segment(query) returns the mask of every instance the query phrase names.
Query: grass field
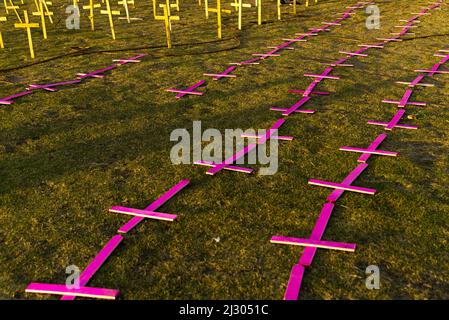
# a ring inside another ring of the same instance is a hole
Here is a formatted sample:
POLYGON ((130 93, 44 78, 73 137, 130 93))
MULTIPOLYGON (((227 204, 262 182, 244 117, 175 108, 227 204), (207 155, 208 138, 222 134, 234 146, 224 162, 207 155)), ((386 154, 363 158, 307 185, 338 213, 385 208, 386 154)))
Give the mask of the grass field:
MULTIPOLYGON (((33 31, 37 60, 29 61, 25 31, 11 30, 11 21, 1 24, 6 48, 0 51, 0 98, 21 91, 26 84, 73 79, 76 72, 90 71, 110 65, 112 59, 130 57, 138 53, 148 54, 141 63, 122 66, 103 79, 94 79, 53 93, 37 92, 0 108, 0 299, 55 299, 49 296, 23 293, 29 282, 65 283, 65 267, 73 264, 83 268, 129 217, 106 212, 113 205, 144 208, 181 179, 190 178, 191 184, 160 210, 179 215, 176 222, 145 221, 129 234, 89 284, 93 286, 120 289, 122 299, 282 299, 292 266, 298 261, 302 248, 269 244, 272 234, 308 238, 329 189, 307 185, 308 178, 340 182, 356 165, 357 155, 337 150, 342 145, 365 147, 384 130, 365 121, 391 119, 396 107, 380 102, 384 99, 400 99, 404 90, 395 80, 412 81, 416 68, 429 68, 440 59, 432 54, 449 46, 448 6, 422 18, 415 37, 367 52, 369 57, 351 59, 356 67, 337 69, 333 74, 341 76, 341 81, 325 81, 317 90, 332 91, 332 95, 315 98, 307 105, 318 111, 314 115, 300 114, 289 117, 279 133, 296 137, 294 141, 279 143, 279 171, 273 176, 246 175, 227 171, 212 177, 205 174, 205 168, 191 165, 173 165, 170 160, 170 134, 176 127, 191 130, 193 121, 201 119, 203 129, 267 128, 281 115, 268 109, 272 106, 289 106, 299 98, 286 92, 290 89, 304 89, 311 81, 302 74, 324 70, 320 62, 333 61, 342 56, 338 50, 356 50, 358 44, 375 42, 375 37, 387 37, 402 20, 428 5, 429 1, 376 1, 382 14, 380 30, 366 30, 364 9, 331 30, 272 59, 236 70, 237 78, 208 82, 204 96, 178 99, 163 89, 174 86, 185 87, 203 79, 203 72, 222 72, 228 63, 249 59, 252 52, 266 52, 266 46, 280 44, 282 39, 318 26, 357 1, 322 0, 308 8, 299 4, 297 16, 290 14, 291 6, 283 6, 283 21, 276 20, 275 1, 264 1, 264 24, 258 27, 255 8, 245 10, 242 31, 238 31, 236 15, 224 18, 223 41, 217 41, 213 14, 208 22, 196 1, 181 1, 180 21, 173 23, 173 49, 166 49, 163 22, 153 20, 151 1, 137 1, 130 15, 145 18, 128 25, 123 19, 116 23, 117 41, 110 40, 106 17, 96 18, 97 31, 91 32, 84 12, 80 30, 67 30, 63 19, 48 28, 49 40, 43 41, 38 31, 33 31)), ((369 167, 354 184, 379 190, 375 196, 347 193, 337 204, 324 236, 326 240, 357 243, 355 254, 319 250, 302 283, 301 299, 424 299, 449 298, 449 257, 447 250, 449 231, 449 108, 449 76, 439 74, 428 81, 436 87, 417 90, 412 100, 429 102, 426 108, 410 107, 408 121, 420 130, 393 130, 381 149, 400 152, 400 157, 371 157, 369 167), (381 290, 365 289, 365 268, 370 265, 380 266, 381 290)), ((66 2, 55 1, 55 17, 64 17, 66 2)))

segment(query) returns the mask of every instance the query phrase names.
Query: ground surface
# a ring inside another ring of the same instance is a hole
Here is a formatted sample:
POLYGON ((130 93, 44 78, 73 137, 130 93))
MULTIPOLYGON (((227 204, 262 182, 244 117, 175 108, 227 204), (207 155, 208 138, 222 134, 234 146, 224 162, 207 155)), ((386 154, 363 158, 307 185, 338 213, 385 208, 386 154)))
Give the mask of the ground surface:
MULTIPOLYGON (((279 145, 280 171, 272 176, 251 176, 225 171, 214 177, 206 176, 205 168, 188 165, 174 166, 170 160, 170 133, 177 128, 191 128, 193 120, 201 120, 203 128, 268 128, 280 115, 269 110, 270 105, 288 106, 298 97, 286 93, 288 89, 304 89, 310 82, 302 73, 323 71, 319 62, 337 60, 340 50, 355 50, 360 43, 372 43, 376 37, 388 35, 398 23, 426 5, 429 1, 377 1, 382 13, 381 30, 366 30, 363 9, 339 27, 262 64, 238 69, 237 79, 209 82, 204 96, 177 100, 163 88, 189 85, 203 78, 202 72, 222 71, 229 62, 244 60, 269 45, 279 44, 281 39, 317 26, 356 1, 323 1, 311 7, 298 6, 298 15, 285 14, 281 22, 276 21, 274 3, 266 1, 265 24, 257 27, 255 10, 245 14, 243 32, 236 30, 236 15, 224 20, 224 41, 216 42, 213 20, 206 21, 195 1, 181 1, 181 21, 173 24, 174 49, 164 49, 163 23, 152 21, 150 3, 137 0, 132 15, 146 18, 128 25, 123 21, 116 24, 117 41, 109 40, 105 17, 97 18, 97 31, 91 33, 84 15, 80 31, 65 30, 63 20, 49 29, 49 40, 41 43, 39 31, 34 31, 37 62, 78 51, 70 47, 91 47, 92 54, 67 56, 29 67, 3 71, 28 64, 25 31, 4 32, 6 48, 0 52, 0 97, 19 92, 28 83, 72 79, 74 74, 109 66, 112 59, 147 53, 141 64, 127 65, 112 72, 105 79, 96 79, 53 93, 42 92, 20 99, 12 106, 0 108, 0 298, 51 298, 23 293, 29 282, 65 283, 65 267, 74 263, 82 269, 128 218, 106 212, 112 204, 143 208, 181 179, 190 178, 192 184, 160 210, 180 215, 176 223, 146 221, 130 233, 90 283, 94 286, 120 289, 123 299, 282 299, 292 265, 299 259, 301 248, 269 244, 272 234, 308 237, 328 190, 307 185, 308 178, 339 181, 356 166, 357 155, 337 151, 343 145, 364 147, 384 130, 366 124, 367 119, 386 120, 393 116, 394 106, 381 103, 382 98, 398 99, 405 89, 393 82, 415 78, 414 69, 430 67, 440 59, 432 56, 449 41, 448 7, 423 18, 415 38, 370 52, 367 58, 354 59, 355 68, 336 70, 343 80, 326 82, 319 87, 336 93, 310 101, 317 114, 290 116, 281 133, 295 136, 297 140, 279 145)), ((449 298, 449 257, 447 250, 449 231, 449 198, 448 191, 449 120, 448 101, 449 77, 441 75, 429 81, 437 86, 418 91, 413 100, 431 103, 426 109, 411 108, 412 121, 420 130, 394 131, 382 148, 400 152, 400 158, 375 157, 356 185, 379 189, 377 196, 347 194, 339 201, 324 238, 358 244, 356 254, 319 251, 311 269, 306 272, 301 291, 301 299, 374 299, 449 298), (381 269, 381 290, 366 290, 365 267, 375 264, 381 269)), ((5 23, 2 30, 11 30, 5 23)))

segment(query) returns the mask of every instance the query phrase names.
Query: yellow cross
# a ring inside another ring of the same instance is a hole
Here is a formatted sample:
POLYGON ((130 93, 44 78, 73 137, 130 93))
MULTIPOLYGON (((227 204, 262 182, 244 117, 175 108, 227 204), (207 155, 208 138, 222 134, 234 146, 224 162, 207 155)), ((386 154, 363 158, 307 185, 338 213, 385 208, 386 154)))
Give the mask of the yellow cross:
MULTIPOLYGON (((179 0, 176 0, 176 3, 172 4, 170 4, 170 6, 168 10, 169 16, 171 15, 170 8, 176 8, 176 9, 179 13, 179 0)), ((153 13, 155 20, 157 16, 157 5, 156 0, 152 0, 153 2, 153 13)), ((166 4, 169 4, 169 1, 166 1, 166 4)), ((201 0, 198 1, 201 3, 201 0)), ((171 30, 171 25, 170 28, 171 30)), ((162 17, 161 15, 160 17, 162 17)))
POLYGON ((89 18, 91 26, 91 30, 93 31, 95 30, 94 15, 94 9, 96 9, 101 8, 101 4, 95 4, 94 5, 93 0, 89 0, 89 5, 84 5, 82 8, 85 10, 89 10, 89 18))
POLYGON ((114 27, 113 20, 113 15, 120 15, 120 11, 116 10, 111 10, 109 0, 105 0, 106 6, 106 10, 101 10, 100 13, 103 14, 107 14, 109 18, 109 22, 111 30, 112 37, 115 41, 115 38, 116 40, 114 27))
POLYGON ((16 28, 23 28, 27 30, 27 34, 29 45, 29 46, 31 57, 33 60, 35 58, 32 40, 31 31, 32 28, 39 28, 39 24, 37 23, 31 23, 29 22, 28 13, 25 9, 24 12, 24 18, 25 22, 23 23, 15 23, 14 26, 16 28))
POLYGON ((53 12, 50 12, 48 8, 48 5, 52 5, 52 3, 53 2, 49 1, 42 0, 45 11, 46 12, 45 15, 48 16, 50 23, 53 24, 53 22, 52 15, 53 17, 53 12))
MULTIPOLYGON (((0 48, 4 49, 2 48, 4 48, 4 44, 2 34, 0 29, 0 48)), ((5 22, 7 21, 7 17, 0 17, 0 22, 5 22)))
POLYGON ((18 9, 20 9, 20 7, 15 5, 12 0, 4 0, 4 4, 6 12, 6 14, 9 14, 9 11, 7 10, 13 10, 20 23, 22 23, 23 22, 17 10, 18 9), (9 1, 9 5, 8 6, 7 1, 9 1))
MULTIPOLYGON (((238 29, 241 30, 242 24, 242 9, 245 8, 251 8, 251 4, 242 3, 242 0, 235 0, 235 2, 230 4, 232 5, 230 6, 236 7, 237 10, 238 8, 238 29)), ((279 1, 281 0, 277 0, 279 1)))
POLYGON ((176 11, 180 12, 178 11, 180 10, 179 5, 179 0, 175 0, 177 1, 173 4, 170 4, 171 8, 176 8, 176 11))
POLYGON ((51 15, 53 15, 53 13, 49 12, 47 7, 47 12, 43 11, 45 10, 44 3, 46 7, 46 5, 44 0, 35 0, 35 4, 37 8, 37 12, 32 12, 32 15, 35 16, 39 16, 41 17, 41 21, 43 37, 45 39, 47 39, 47 33, 46 28, 45 17, 48 16, 51 18, 51 15), (38 1, 39 3, 36 2, 38 1))
POLYGON ((120 0, 122 1, 118 1, 118 4, 123 6, 125 10, 126 18, 123 19, 126 19, 129 24, 131 20, 129 14, 129 9, 128 4, 132 4, 133 2, 133 0, 120 0))
POLYGON ((165 28, 166 34, 167 44, 168 48, 171 48, 171 21, 178 21, 180 20, 179 16, 171 16, 170 13, 169 8, 170 10, 169 0, 166 0, 166 4, 160 4, 159 6, 163 8, 164 14, 163 16, 158 16, 156 15, 155 19, 158 20, 164 20, 165 24, 165 28))
MULTIPOLYGON (((224 13, 231 14, 231 10, 223 9, 221 9, 221 0, 216 0, 217 2, 217 7, 215 8, 208 8, 208 12, 212 12, 217 14, 217 26, 218 38, 221 39, 222 37, 222 26, 221 17, 222 13, 224 13)), ((207 4, 207 0, 205 0, 206 5, 207 4)))

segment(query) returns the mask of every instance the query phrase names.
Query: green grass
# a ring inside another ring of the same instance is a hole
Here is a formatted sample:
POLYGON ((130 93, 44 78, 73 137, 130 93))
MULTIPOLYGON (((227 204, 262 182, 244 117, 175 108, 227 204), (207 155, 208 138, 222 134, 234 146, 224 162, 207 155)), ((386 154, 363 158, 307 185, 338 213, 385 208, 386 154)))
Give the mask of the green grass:
MULTIPOLYGON (((103 79, 93 79, 54 93, 40 92, 17 100, 15 104, 0 110, 0 298, 55 299, 47 295, 24 294, 24 290, 30 282, 65 283, 65 268, 73 263, 82 269, 129 217, 107 213, 112 204, 144 208, 182 178, 192 179, 190 185, 160 209, 178 215, 177 222, 146 221, 133 230, 89 283, 93 286, 120 289, 122 299, 282 299, 291 268, 299 258, 302 248, 269 244, 272 234, 308 237, 329 189, 306 185, 309 178, 340 182, 356 165, 357 155, 338 151, 341 145, 364 147, 384 130, 366 124, 366 120, 390 120, 396 108, 380 102, 384 98, 398 99, 405 89, 393 81, 414 79, 414 69, 430 67, 440 59, 432 54, 448 45, 447 7, 422 18, 416 37, 400 43, 391 43, 384 50, 371 49, 367 58, 353 58, 355 68, 339 69, 333 73, 342 77, 339 81, 325 81, 318 89, 335 92, 329 96, 315 98, 307 105, 317 110, 316 114, 290 116, 280 132, 297 139, 279 144, 279 171, 273 177, 223 172, 214 177, 206 176, 204 167, 171 164, 169 135, 175 128, 191 128, 193 120, 201 120, 203 128, 268 128, 280 115, 269 110, 269 106, 290 106, 298 97, 287 93, 287 89, 304 89, 310 82, 302 73, 323 71, 319 62, 337 60, 340 50, 355 50, 358 44, 373 43, 376 37, 388 35, 398 23, 429 3, 425 1, 378 1, 382 17, 380 30, 366 30, 363 9, 340 26, 259 65, 237 68, 237 79, 208 82, 205 95, 177 100, 163 88, 190 85, 203 78, 202 72, 222 71, 229 62, 242 61, 289 36, 319 25, 356 1, 322 1, 310 7, 298 6, 298 16, 287 14, 277 22, 274 2, 265 1, 264 24, 257 27, 255 9, 245 11, 243 31, 238 32, 236 14, 224 19, 224 39, 217 42, 213 14, 208 22, 195 1, 181 2, 181 21, 173 23, 173 50, 164 49, 163 23, 152 19, 150 1, 138 1, 131 15, 146 18, 128 25, 123 21, 116 23, 117 41, 110 40, 105 17, 97 18, 97 31, 91 33, 84 13, 81 30, 65 30, 64 20, 49 28, 49 40, 41 42, 39 31, 33 31, 37 61, 49 61, 0 73, 0 97, 20 91, 29 83, 73 79, 75 72, 84 72, 110 65, 112 59, 147 53, 142 63, 120 67, 103 79), (89 47, 82 55, 79 47, 89 47)), ((375 157, 355 185, 379 189, 375 196, 347 194, 339 200, 324 237, 328 240, 358 243, 354 254, 320 250, 303 280, 301 299, 424 299, 449 298, 447 241, 449 233, 449 147, 448 76, 438 75, 428 81, 437 87, 417 90, 412 99, 430 103, 426 108, 410 108, 411 123, 420 126, 418 131, 394 130, 381 148, 400 152, 399 158, 375 157), (365 289, 365 267, 374 264, 381 268, 381 290, 365 289)), ((0 52, 0 70, 29 65, 25 31, 11 31, 11 21, 2 25, 6 48, 0 52)), ((56 15, 64 16, 64 5, 60 5, 56 15)))

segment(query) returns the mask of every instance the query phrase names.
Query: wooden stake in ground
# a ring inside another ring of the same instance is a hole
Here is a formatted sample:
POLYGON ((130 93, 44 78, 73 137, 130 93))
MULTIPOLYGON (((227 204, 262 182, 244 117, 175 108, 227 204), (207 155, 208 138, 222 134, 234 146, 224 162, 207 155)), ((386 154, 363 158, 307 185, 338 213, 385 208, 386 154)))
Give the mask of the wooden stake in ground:
POLYGON ((31 33, 31 29, 34 28, 39 28, 39 24, 37 23, 31 23, 29 22, 28 13, 25 9, 24 12, 24 18, 25 22, 23 23, 15 23, 14 26, 16 28, 22 28, 27 30, 27 34, 30 52, 31 58, 34 59, 35 57, 32 39, 31 33))
POLYGON ((37 6, 37 11, 32 13, 33 16, 39 16, 41 19, 41 23, 43 38, 46 39, 47 39, 47 34, 45 18, 47 14, 48 15, 52 14, 54 13, 48 13, 44 11, 45 9, 44 5, 45 1, 46 0, 36 0, 35 2, 36 8, 37 6))
MULTIPOLYGON (((235 0, 235 2, 230 4, 233 6, 238 10, 238 29, 241 30, 242 26, 242 9, 245 8, 251 8, 251 4, 243 3, 242 4, 242 0, 235 0)), ((279 1, 281 0, 277 0, 279 1)))
POLYGON ((115 32, 113 20, 113 15, 120 15, 120 11, 118 10, 111 10, 110 4, 109 0, 105 0, 106 6, 106 10, 101 10, 100 13, 103 14, 107 14, 109 19, 109 21, 112 37, 114 40, 116 39, 115 34, 115 32))
POLYGON ((101 8, 101 4, 94 4, 93 0, 89 0, 89 5, 84 5, 83 8, 85 10, 89 10, 89 18, 92 32, 93 31, 95 30, 94 17, 94 9, 101 8))
POLYGON ((163 8, 164 12, 163 16, 156 16, 155 19, 158 20, 163 20, 165 24, 166 37, 167 43, 168 48, 171 48, 171 21, 178 21, 180 20, 179 16, 171 16, 170 13, 170 7, 169 0, 166 0, 166 4, 162 4, 158 5, 162 8, 163 8))
MULTIPOLYGON (((210 8, 209 7, 208 12, 212 12, 217 14, 217 28, 218 38, 221 39, 222 37, 222 23, 221 14, 224 13, 231 14, 231 10, 225 9, 221 9, 221 0, 216 0, 217 2, 217 7, 215 8, 210 8)), ((205 0, 206 2, 207 4, 207 0, 205 0)))
MULTIPOLYGON (((4 47, 3 36, 2 38, 1 28, 0 31, 0 48, 3 49, 4 47)), ((7 21, 7 17, 0 17, 0 22, 5 22, 7 21)))
POLYGON ((261 17, 262 9, 262 0, 255 0, 255 3, 257 7, 258 17, 258 25, 261 25, 262 23, 262 15, 261 17))
POLYGON ((204 0, 205 7, 204 5, 205 12, 205 16, 207 20, 209 17, 208 1, 209 0, 204 0))

